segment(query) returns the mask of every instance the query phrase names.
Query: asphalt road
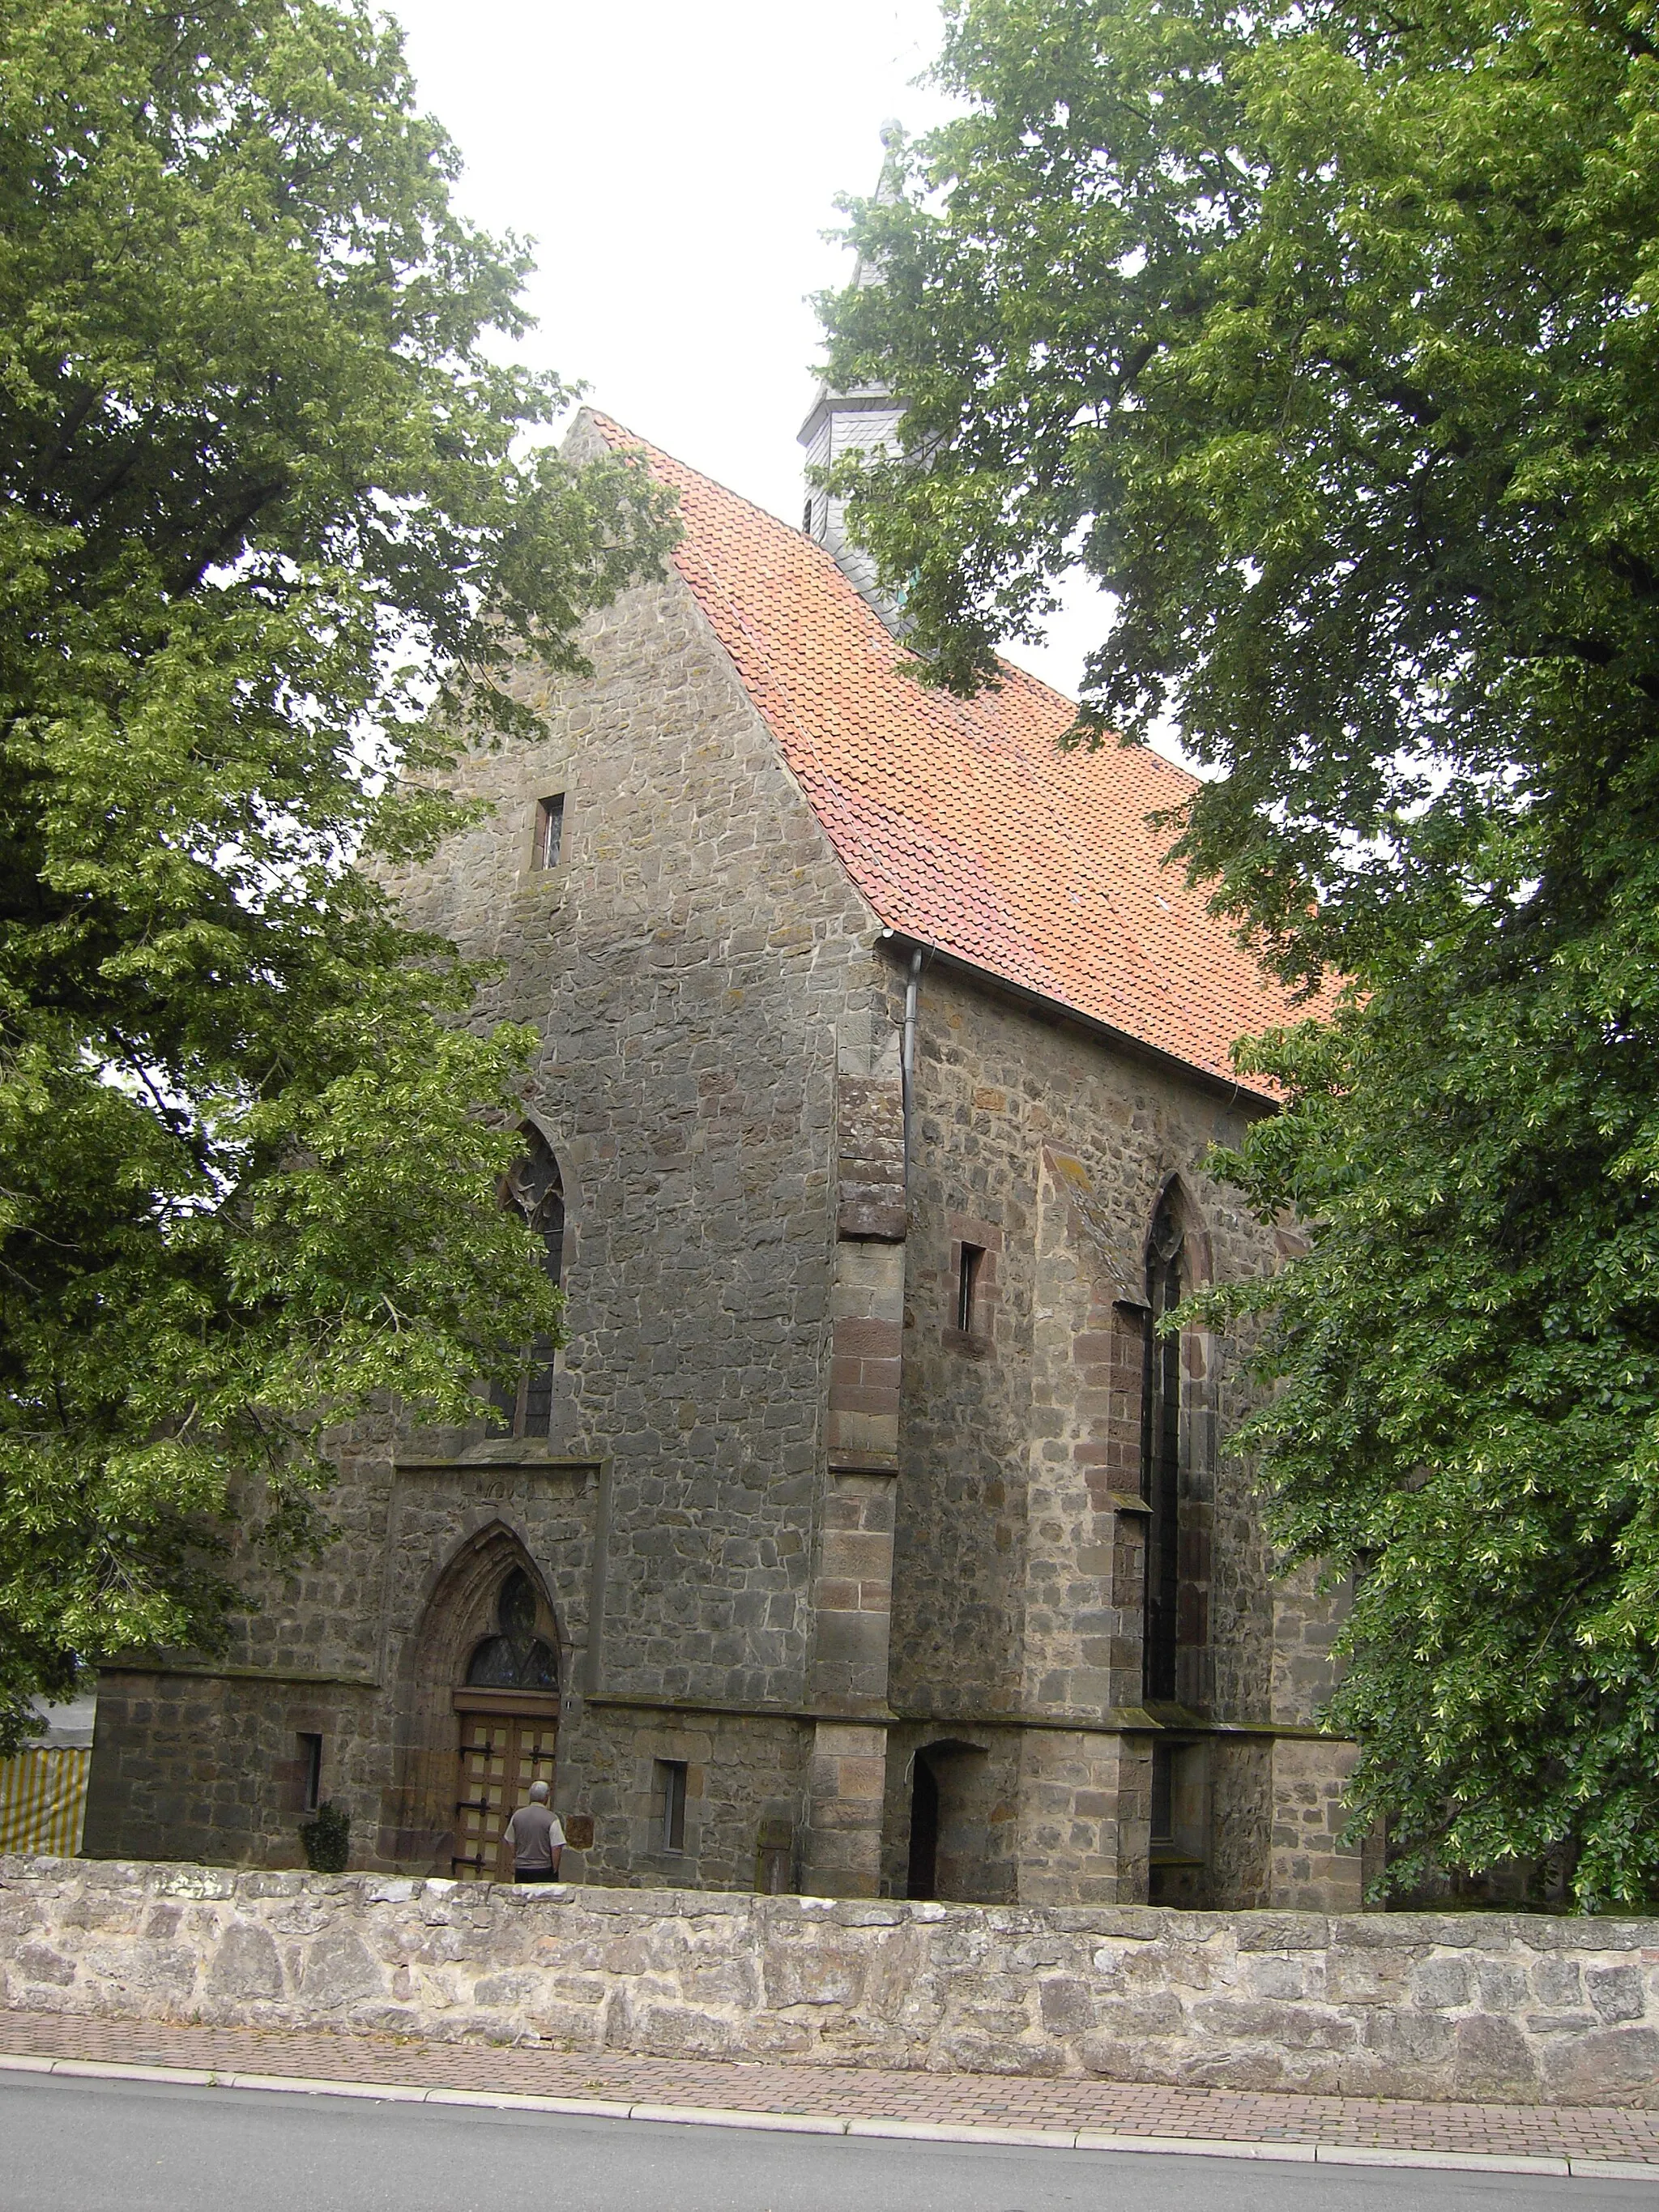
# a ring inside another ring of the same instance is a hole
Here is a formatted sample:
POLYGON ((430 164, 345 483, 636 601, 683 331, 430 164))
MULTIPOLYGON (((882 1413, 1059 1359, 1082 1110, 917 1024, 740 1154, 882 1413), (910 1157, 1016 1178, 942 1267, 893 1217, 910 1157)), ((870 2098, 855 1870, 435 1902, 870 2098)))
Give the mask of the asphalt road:
POLYGON ((1656 2205, 1652 2185, 1130 2154, 891 2142, 380 2103, 330 2097, 50 2077, 0 2071, 0 2206, 3 2212, 1613 2212, 1656 2205))

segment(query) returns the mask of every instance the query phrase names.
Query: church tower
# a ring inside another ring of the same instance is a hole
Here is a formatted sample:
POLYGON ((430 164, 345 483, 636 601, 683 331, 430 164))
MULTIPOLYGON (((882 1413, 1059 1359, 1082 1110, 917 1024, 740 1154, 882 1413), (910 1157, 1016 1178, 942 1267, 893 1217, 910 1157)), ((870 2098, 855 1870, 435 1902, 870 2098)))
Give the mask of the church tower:
MULTIPOLYGON (((825 492, 814 480, 817 471, 828 469, 851 453, 897 452, 896 430, 904 410, 890 392, 879 386, 863 386, 844 393, 823 384, 798 436, 805 452, 808 485, 802 524, 804 531, 825 546, 848 579, 895 635, 903 628, 902 615, 890 597, 879 591, 874 559, 849 541, 844 526, 846 501, 825 492)), ((890 151, 877 188, 878 200, 896 195, 890 151)), ((860 257, 853 274, 853 289, 881 280, 860 257)), ((882 133, 884 147, 898 126, 890 124, 882 133)))
POLYGON ((903 410, 890 393, 877 386, 843 393, 822 386, 798 437, 805 452, 809 481, 802 525, 806 532, 824 545, 860 592, 896 635, 902 627, 898 611, 878 587, 873 556, 849 542, 844 526, 846 501, 826 491, 814 481, 815 471, 830 467, 851 452, 878 453, 884 447, 896 451, 896 431, 903 410))

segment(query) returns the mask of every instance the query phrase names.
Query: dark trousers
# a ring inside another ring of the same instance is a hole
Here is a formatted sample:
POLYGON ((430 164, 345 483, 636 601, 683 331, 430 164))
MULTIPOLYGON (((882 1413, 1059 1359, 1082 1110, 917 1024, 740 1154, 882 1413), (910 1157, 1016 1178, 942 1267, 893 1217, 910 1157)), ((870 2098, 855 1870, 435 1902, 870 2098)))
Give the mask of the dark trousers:
POLYGON ((556 1878, 553 1867, 530 1868, 515 1866, 514 1873, 514 1883, 551 1883, 556 1878))

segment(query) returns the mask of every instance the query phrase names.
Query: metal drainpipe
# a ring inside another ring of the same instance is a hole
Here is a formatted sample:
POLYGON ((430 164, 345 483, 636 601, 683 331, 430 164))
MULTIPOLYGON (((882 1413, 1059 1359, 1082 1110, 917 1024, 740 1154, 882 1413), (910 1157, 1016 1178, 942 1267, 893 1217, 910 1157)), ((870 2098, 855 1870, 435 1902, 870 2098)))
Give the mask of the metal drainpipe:
POLYGON ((902 1052, 902 1076, 903 1185, 908 1208, 910 1186, 911 1142, 917 1019, 921 977, 924 963, 924 952, 919 947, 913 951, 906 987, 902 1052))

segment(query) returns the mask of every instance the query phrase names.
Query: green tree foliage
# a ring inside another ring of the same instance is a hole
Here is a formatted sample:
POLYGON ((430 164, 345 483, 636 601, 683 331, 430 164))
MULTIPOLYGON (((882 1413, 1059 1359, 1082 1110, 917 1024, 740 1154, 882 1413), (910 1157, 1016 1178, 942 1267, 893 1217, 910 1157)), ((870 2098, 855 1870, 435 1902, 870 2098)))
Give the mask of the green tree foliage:
POLYGON ((454 151, 416 112, 396 33, 357 6, 316 0, 15 0, 0 13, 0 1740, 15 1732, 26 1692, 68 1687, 75 1659, 134 1644, 210 1642, 229 1594, 218 1556, 246 1478, 255 1532, 279 1547, 301 1537, 319 1425, 390 1392, 440 1418, 465 1416, 474 1377, 508 1376, 522 1344, 558 1322, 529 1232, 496 1202, 530 1037, 467 1026, 477 978, 442 942, 405 931, 375 875, 425 854, 465 816, 443 793, 442 726, 507 742, 525 717, 490 675, 505 641, 569 668, 576 619, 659 555, 671 526, 658 498, 626 464, 574 473, 525 440, 567 400, 558 381, 501 365, 500 337, 519 333, 525 252, 471 229, 449 205, 454 151))
POLYGON ((1288 980, 1353 979, 1337 1018, 1255 1043, 1244 1063, 1283 1086, 1286 1106, 1223 1164, 1264 1212, 1291 1206, 1316 1227, 1306 1258, 1217 1310, 1265 1312, 1262 1367, 1280 1386, 1249 1432, 1286 1548, 1358 1578, 1334 1720, 1364 1737, 1355 1816, 1388 1815, 1403 1882, 1422 1868, 1555 1857, 1589 1905, 1659 1894, 1659 18, 1598 0, 1432 0, 1401 12, 1322 0, 1249 10, 1200 0, 967 0, 951 11, 944 70, 964 112, 927 143, 895 147, 892 191, 852 209, 855 240, 885 279, 826 303, 839 382, 887 381, 908 404, 902 454, 859 475, 853 522, 906 590, 914 640, 947 684, 994 681, 994 645, 1040 621, 1054 578, 1079 561, 1118 597, 1115 623, 1089 665, 1083 732, 1141 738, 1169 711, 1212 777, 1195 793, 1176 847, 1288 980))

